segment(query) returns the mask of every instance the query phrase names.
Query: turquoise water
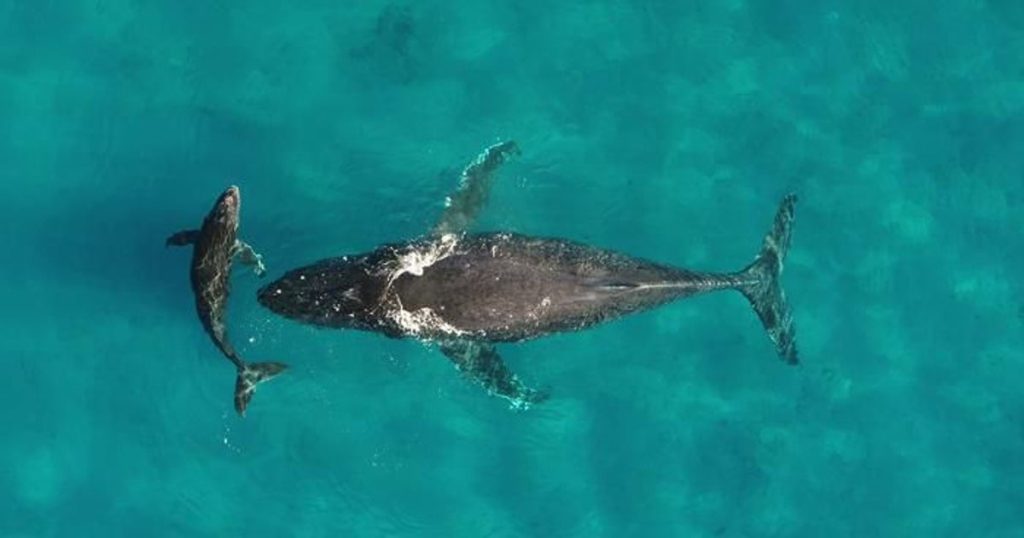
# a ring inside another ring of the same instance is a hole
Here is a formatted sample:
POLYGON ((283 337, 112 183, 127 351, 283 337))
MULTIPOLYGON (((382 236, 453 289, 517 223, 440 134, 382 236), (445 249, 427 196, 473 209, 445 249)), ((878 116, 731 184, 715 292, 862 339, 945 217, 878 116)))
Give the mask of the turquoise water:
POLYGON ((0 0, 0 200, 5 314, 0 332, 0 536, 410 536, 457 537, 1024 536, 1024 311, 1019 276, 1024 265, 1024 5, 1017 1, 723 2, 326 2, 173 2, 0 0), (245 420, 231 411, 233 372, 199 327, 188 286, 188 252, 163 248, 168 233, 196 225, 222 188, 237 182, 243 193, 242 235, 265 255, 271 278, 307 262, 421 234, 434 223, 464 164, 499 138, 517 140, 524 154, 504 168, 478 228, 571 238, 671 264, 710 270, 737 270, 754 256, 780 197, 792 190, 802 197, 784 283, 794 308, 803 365, 782 365, 741 295, 721 293, 684 301, 583 332, 501 347, 509 363, 528 383, 552 389, 549 403, 518 413, 464 380, 434 348, 357 332, 317 330, 277 318, 254 301, 261 282, 241 269, 235 275, 229 322, 233 340, 247 359, 288 361, 288 373, 260 389, 245 420))

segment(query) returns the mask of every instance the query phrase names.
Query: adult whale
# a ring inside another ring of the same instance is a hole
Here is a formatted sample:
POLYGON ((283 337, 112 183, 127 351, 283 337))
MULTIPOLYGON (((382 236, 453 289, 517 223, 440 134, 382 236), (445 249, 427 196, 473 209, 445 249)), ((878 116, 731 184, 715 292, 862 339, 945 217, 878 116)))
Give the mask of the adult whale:
POLYGON ((291 271, 258 292, 259 303, 282 316, 318 326, 376 331, 395 338, 408 337, 438 342, 443 353, 461 370, 492 392, 521 407, 542 400, 546 394, 526 387, 503 363, 493 344, 520 341, 556 332, 582 329, 629 313, 649 309, 674 300, 716 290, 738 290, 749 300, 781 357, 786 363, 797 364, 794 326, 779 280, 789 243, 796 199, 792 193, 783 199, 757 258, 744 269, 730 273, 709 273, 676 268, 561 239, 536 238, 512 233, 465 233, 486 200, 491 178, 501 163, 518 150, 512 141, 487 148, 463 173, 460 189, 449 199, 443 218, 426 238, 382 246, 368 253, 323 260, 291 271))
POLYGON ((237 239, 241 201, 240 190, 235 186, 231 186, 220 195, 199 229, 184 230, 171 235, 166 241, 167 246, 193 246, 193 254, 190 268, 190 280, 195 299, 196 309, 202 325, 217 347, 234 365, 237 371, 234 398, 234 405, 238 414, 243 416, 257 384, 272 378, 286 368, 285 364, 274 362, 248 363, 241 358, 227 337, 226 316, 232 262, 237 256, 243 264, 252 265, 257 275, 262 276, 265 272, 261 257, 247 244, 237 239))

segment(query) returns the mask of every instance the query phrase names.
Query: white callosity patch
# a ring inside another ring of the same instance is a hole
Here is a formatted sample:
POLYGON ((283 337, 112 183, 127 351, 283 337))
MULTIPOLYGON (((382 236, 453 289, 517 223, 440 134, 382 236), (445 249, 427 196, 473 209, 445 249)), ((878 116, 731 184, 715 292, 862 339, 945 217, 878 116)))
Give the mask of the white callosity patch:
MULTIPOLYGON (((455 234, 444 234, 435 241, 411 248, 407 251, 397 255, 397 267, 389 277, 385 297, 390 293, 392 283, 403 274, 422 276, 426 268, 452 255, 458 243, 459 236, 455 234)), ((429 307, 425 307, 412 312, 405 310, 399 296, 395 294, 396 309, 387 314, 403 331, 412 336, 428 338, 432 335, 442 334, 452 336, 460 336, 467 333, 448 323, 429 307)))
POLYGON ((526 313, 526 317, 531 321, 536 322, 540 319, 541 315, 551 306, 552 302, 550 296, 545 296, 536 306, 526 313))
POLYGON ((357 292, 356 288, 348 288, 342 295, 343 299, 350 302, 362 302, 357 292))

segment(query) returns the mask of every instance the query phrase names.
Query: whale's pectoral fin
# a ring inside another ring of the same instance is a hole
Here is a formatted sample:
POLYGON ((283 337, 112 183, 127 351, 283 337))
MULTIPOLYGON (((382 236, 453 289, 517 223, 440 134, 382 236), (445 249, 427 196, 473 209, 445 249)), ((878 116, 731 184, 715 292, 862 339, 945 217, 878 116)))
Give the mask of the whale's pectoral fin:
POLYGON ((238 257, 240 263, 252 267, 255 274, 259 277, 263 277, 266 273, 266 269, 264 264, 262 255, 258 254, 250 245, 240 240, 236 240, 235 253, 238 257))
POLYGON ((545 391, 539 391, 525 386, 507 367, 493 345, 470 341, 457 340, 441 343, 441 352, 455 364, 456 368, 483 386, 491 394, 500 396, 509 400, 513 408, 527 408, 532 404, 541 402, 547 399, 548 395, 545 391))
POLYGON ((486 203, 493 177, 498 168, 512 155, 517 155, 521 152, 514 141, 506 141, 488 147, 472 162, 463 170, 458 190, 447 198, 444 213, 432 231, 434 235, 440 235, 465 231, 475 220, 480 211, 486 203))
POLYGON ((180 231, 170 236, 166 239, 165 246, 185 246, 193 244, 196 242, 199 236, 200 232, 199 230, 183 230, 185 231, 180 231))

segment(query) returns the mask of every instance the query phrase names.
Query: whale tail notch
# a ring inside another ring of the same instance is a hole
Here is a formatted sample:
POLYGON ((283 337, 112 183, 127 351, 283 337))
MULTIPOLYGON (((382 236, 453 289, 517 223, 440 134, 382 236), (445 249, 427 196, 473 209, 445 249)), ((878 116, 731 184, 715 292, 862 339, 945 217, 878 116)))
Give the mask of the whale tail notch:
POLYGON ((239 367, 235 386, 234 401, 235 411, 244 418, 246 409, 258 385, 275 377, 286 369, 288 365, 278 362, 265 362, 261 363, 242 363, 239 367))
POLYGON ((737 289, 743 293, 750 303, 761 321, 782 360, 789 364, 798 364, 798 358, 795 337, 795 328, 780 280, 784 259, 789 248, 794 211, 797 198, 795 194, 789 194, 782 200, 776 214, 772 228, 765 238, 760 252, 753 262, 737 275, 739 282, 737 289))

